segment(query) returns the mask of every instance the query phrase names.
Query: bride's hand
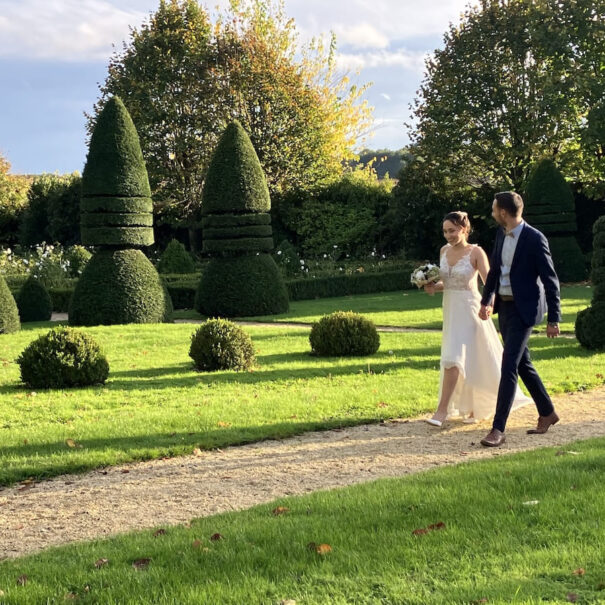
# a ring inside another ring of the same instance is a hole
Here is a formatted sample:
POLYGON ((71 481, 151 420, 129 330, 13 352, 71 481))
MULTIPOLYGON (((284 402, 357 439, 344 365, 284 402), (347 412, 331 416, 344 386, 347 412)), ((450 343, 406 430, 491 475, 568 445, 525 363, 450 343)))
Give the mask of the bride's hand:
POLYGON ((480 319, 485 320, 489 319, 491 315, 492 311, 492 306, 482 305, 481 306, 478 316, 479 315, 480 319))
POLYGON ((435 294, 436 290, 436 287, 434 283, 431 283, 424 285, 424 291, 431 296, 435 294))

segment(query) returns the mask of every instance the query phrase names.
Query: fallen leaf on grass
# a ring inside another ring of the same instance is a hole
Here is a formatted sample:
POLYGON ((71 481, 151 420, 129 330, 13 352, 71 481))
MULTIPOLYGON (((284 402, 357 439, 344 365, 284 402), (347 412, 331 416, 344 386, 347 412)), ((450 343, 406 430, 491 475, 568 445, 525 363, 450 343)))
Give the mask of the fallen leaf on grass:
POLYGON ((82 445, 70 438, 69 438, 65 440, 66 445, 70 448, 74 449, 75 448, 82 448, 82 445))
POLYGON ((579 568, 575 570, 574 570, 572 574, 573 575, 582 576, 586 573, 584 568, 579 568))
POLYGON ((160 528, 153 533, 153 537, 157 537, 166 534, 166 530, 162 528, 160 528))
POLYGON ((438 530, 443 529, 446 527, 444 522, 440 522, 433 524, 430 525, 426 528, 429 530, 438 530))
POLYGON ((316 545, 314 550, 317 554, 322 555, 328 554, 328 553, 333 551, 331 545, 325 543, 321 543, 323 544, 316 545))
POLYGON ((109 563, 109 560, 106 558, 100 558, 94 563, 95 568, 99 569, 103 567, 109 563))
POLYGON ((69 592, 64 595, 64 599, 67 600, 75 600, 79 598, 77 594, 72 592, 69 592))
POLYGON ((231 426, 231 423, 227 422, 219 421, 216 425, 222 428, 226 428, 231 426))
POLYGON ((412 534, 415 535, 420 535, 427 534, 428 532, 428 530, 424 528, 419 528, 414 530, 413 530, 412 534))
POLYGON ((296 601, 291 599, 285 599, 280 601, 280 605, 296 605, 296 601))
POLYGON ((201 540, 197 539, 193 541, 192 546, 194 548, 201 548, 202 542, 201 540))
POLYGON ((279 506, 272 510, 273 515, 277 516, 285 513, 289 512, 290 509, 286 507, 282 506, 279 506))
POLYGON ((444 522, 440 521, 436 523, 428 525, 426 528, 420 528, 413 530, 412 535, 422 535, 426 534, 430 531, 445 529, 446 526, 444 522))
POLYGON ((214 533, 210 538, 211 541, 217 541, 223 539, 223 536, 219 533, 214 533))
POLYGON ((143 558, 135 560, 132 564, 133 568, 138 570, 142 570, 147 568, 151 562, 151 558, 143 558))
POLYGON ((484 597, 477 600, 472 601, 470 602, 474 605, 477 605, 485 603, 488 603, 488 599, 484 597))
POLYGON ((533 506, 539 504, 539 500, 529 500, 531 501, 526 501, 522 503, 525 506, 533 506))
POLYGON ((578 598, 578 595, 575 593, 568 593, 566 596, 567 601, 570 602, 574 603, 577 602, 578 598))
POLYGON ((381 401, 376 404, 376 407, 385 408, 383 407, 388 407, 389 405, 388 403, 381 401))
POLYGON ((25 586, 27 584, 28 580, 28 576, 24 574, 23 573, 17 580, 17 585, 21 586, 25 586))

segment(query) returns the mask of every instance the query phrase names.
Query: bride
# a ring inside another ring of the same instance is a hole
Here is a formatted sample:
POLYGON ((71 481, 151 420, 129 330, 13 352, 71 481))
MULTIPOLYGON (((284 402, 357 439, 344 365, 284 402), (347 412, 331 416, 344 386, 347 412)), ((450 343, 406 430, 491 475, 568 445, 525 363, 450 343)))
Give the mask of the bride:
MULTIPOLYGON (((467 213, 457 211, 446 214, 443 221, 443 234, 448 243, 440 250, 440 281, 435 284, 424 285, 424 290, 430 295, 443 291, 443 331, 441 352, 439 401, 437 409, 432 417, 426 420, 429 424, 440 427, 449 416, 465 416, 464 423, 477 422, 492 416, 495 409, 503 348, 492 321, 481 321, 478 316, 481 298, 478 288, 477 274, 485 282, 489 268, 487 256, 481 247, 467 243, 471 228, 467 213)), ((531 402, 518 387, 513 409, 531 402)))

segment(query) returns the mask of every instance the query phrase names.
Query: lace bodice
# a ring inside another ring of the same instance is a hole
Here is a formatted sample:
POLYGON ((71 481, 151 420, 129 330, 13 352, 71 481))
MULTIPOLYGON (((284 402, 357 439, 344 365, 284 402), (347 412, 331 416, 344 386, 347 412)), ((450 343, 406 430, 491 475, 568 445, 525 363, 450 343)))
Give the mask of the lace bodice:
POLYGON ((477 276, 477 271, 472 265, 470 259, 472 247, 452 266, 449 265, 447 258, 447 251, 452 247, 448 244, 441 254, 440 263, 440 276, 446 290, 469 290, 478 291, 477 276))

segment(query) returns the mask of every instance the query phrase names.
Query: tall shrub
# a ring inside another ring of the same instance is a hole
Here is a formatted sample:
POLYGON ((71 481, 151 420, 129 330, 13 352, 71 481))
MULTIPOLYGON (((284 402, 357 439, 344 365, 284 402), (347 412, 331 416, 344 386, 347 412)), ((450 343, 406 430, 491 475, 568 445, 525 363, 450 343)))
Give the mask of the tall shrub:
POLYGON ((0 334, 5 334, 19 331, 20 327, 20 321, 16 302, 5 280, 1 274, 0 277, 0 334))
POLYGON ((89 151, 82 178, 81 223, 82 242, 100 249, 87 264, 77 285, 70 306, 69 320, 72 325, 157 322, 166 319, 171 310, 169 298, 154 267, 139 249, 154 242, 152 206, 148 178, 136 131, 128 112, 119 98, 113 97, 108 101, 99 116, 91 137, 89 151))
POLYGON ((579 312, 576 319, 575 329, 578 340, 583 347, 590 349, 605 349, 605 215, 596 221, 593 227, 593 246, 592 269, 593 298, 589 307, 579 312))
POLYGON ((555 267, 560 280, 564 282, 580 281, 586 278, 586 264, 576 238, 577 226, 574 201, 572 190, 552 160, 543 158, 534 168, 527 183, 524 216, 528 222, 544 233, 548 239, 555 267))
POLYGON ((197 310, 206 315, 227 317, 279 313, 288 310, 288 296, 282 276, 269 252, 273 249, 269 194, 263 171, 249 137, 238 122, 233 122, 225 130, 212 157, 204 186, 204 200, 202 226, 203 240, 203 250, 211 255, 212 259, 203 273, 200 281, 195 304, 197 310))

